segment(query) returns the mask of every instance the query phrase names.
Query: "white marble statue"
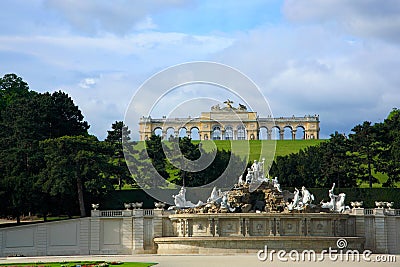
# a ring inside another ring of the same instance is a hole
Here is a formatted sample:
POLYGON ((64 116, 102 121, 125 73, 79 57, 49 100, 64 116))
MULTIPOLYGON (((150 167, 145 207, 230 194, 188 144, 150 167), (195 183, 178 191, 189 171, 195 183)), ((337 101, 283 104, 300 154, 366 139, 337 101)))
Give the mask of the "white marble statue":
POLYGON ((334 211, 336 207, 336 200, 338 196, 334 195, 333 191, 335 186, 335 184, 334 182, 332 187, 328 192, 328 193, 330 200, 329 202, 321 202, 321 207, 323 208, 327 208, 331 210, 332 211, 334 211))
POLYGON ((243 177, 243 175, 240 175, 238 179, 238 184, 239 186, 244 184, 243 177))
POLYGON ((349 209, 349 208, 345 206, 345 200, 346 194, 344 193, 339 193, 339 195, 338 195, 336 200, 335 211, 342 213, 346 210, 349 209))
POLYGON ((246 182, 248 184, 250 184, 253 178, 253 171, 249 168, 247 169, 246 182))
POLYGON ((280 185, 278 181, 278 179, 276 176, 273 180, 272 178, 272 182, 274 187, 275 188, 280 192, 282 192, 280 185))
POLYGON ((216 187, 214 187, 209 198, 207 199, 207 203, 209 203, 217 201, 220 197, 220 192, 217 191, 216 187))
POLYGON ((314 202, 314 198, 313 194, 311 194, 303 185, 302 188, 302 197, 303 195, 302 204, 304 205, 311 204, 313 200, 314 202))
POLYGON ((345 193, 341 193, 337 195, 334 194, 335 183, 333 183, 332 187, 328 192, 329 198, 330 196, 330 202, 321 202, 321 207, 330 209, 330 211, 337 212, 341 212, 341 213, 350 208, 346 206, 345 205, 345 197, 346 197, 345 193))
POLYGON ((251 167, 251 169, 255 175, 256 174, 258 177, 259 168, 259 164, 256 159, 255 161, 254 159, 254 162, 251 167))
POLYGON ((288 210, 291 211, 297 209, 297 210, 301 209, 300 196, 300 191, 296 188, 295 187, 294 195, 292 203, 290 203, 286 206, 288 206, 288 210))
POLYGON ((200 206, 204 204, 202 201, 200 201, 196 204, 192 203, 191 201, 187 201, 186 198, 186 189, 183 187, 182 186, 178 194, 177 195, 173 195, 175 206, 178 208, 187 208, 196 207, 200 206))

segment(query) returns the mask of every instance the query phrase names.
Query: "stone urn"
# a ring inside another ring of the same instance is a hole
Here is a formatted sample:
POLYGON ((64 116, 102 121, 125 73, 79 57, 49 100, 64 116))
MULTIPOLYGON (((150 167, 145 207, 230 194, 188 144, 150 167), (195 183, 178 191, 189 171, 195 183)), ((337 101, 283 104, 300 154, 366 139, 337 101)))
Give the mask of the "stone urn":
POLYGON ((354 208, 359 208, 363 205, 363 201, 353 201, 355 202, 350 202, 351 206, 354 208))
POLYGON ((165 207, 165 203, 161 202, 154 202, 155 208, 158 209, 163 209, 165 207))
POLYGON ((130 203, 132 209, 135 209, 136 207, 136 203, 130 203))
POLYGON ((377 208, 383 208, 384 204, 382 201, 375 201, 375 204, 377 208))
POLYGON ((390 209, 392 209, 393 205, 394 207, 394 202, 387 202, 386 206, 390 209))
POLYGON ((92 204, 92 206, 93 210, 97 210, 99 208, 99 204, 92 204))
POLYGON ((143 202, 136 202, 135 205, 137 209, 141 209, 143 205, 143 202))
POLYGON ((124 203, 124 206, 126 210, 129 210, 131 207, 131 203, 124 203))

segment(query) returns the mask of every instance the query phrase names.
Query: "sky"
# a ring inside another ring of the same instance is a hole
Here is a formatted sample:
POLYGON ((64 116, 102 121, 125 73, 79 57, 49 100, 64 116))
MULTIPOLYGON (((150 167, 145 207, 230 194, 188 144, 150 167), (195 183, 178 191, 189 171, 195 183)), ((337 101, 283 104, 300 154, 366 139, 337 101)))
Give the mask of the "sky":
MULTIPOLYGON (((104 139, 114 120, 123 120, 130 101, 142 83, 157 72, 174 65, 192 61, 210 61, 228 65, 244 73, 258 86, 268 102, 274 116, 299 116, 319 114, 321 122, 321 138, 327 138, 336 131, 348 134, 354 126, 364 121, 381 122, 394 107, 400 108, 400 0, 255 0, 251 1, 201 0, 84 0, 6 0, 1 2, 2 10, 0 17, 0 75, 14 73, 21 77, 30 85, 30 89, 40 92, 61 90, 69 94, 82 111, 90 126, 90 132, 100 139, 104 139)), ((186 87, 170 95, 168 101, 171 105, 158 106, 158 114, 171 114, 171 106, 179 105, 183 95, 195 98, 197 90, 186 87)), ((199 115, 200 109, 187 110, 188 115, 199 115)), ((214 96, 223 102, 227 96, 220 92, 214 96)), ((138 129, 138 125, 131 127, 132 132, 137 135, 138 129)))

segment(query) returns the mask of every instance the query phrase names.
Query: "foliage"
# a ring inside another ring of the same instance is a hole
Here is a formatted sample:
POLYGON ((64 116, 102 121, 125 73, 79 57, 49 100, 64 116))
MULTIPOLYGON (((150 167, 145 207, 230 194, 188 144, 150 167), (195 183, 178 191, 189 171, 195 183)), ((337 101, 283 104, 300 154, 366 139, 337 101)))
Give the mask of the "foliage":
POLYGON ((355 126, 348 138, 345 135, 337 133, 333 134, 330 139, 315 146, 300 150, 300 152, 281 157, 278 156, 272 166, 270 172, 272 176, 279 176, 282 186, 300 186, 305 184, 310 187, 328 187, 335 182, 337 187, 353 187, 364 181, 368 181, 371 188, 374 183, 380 182, 375 176, 377 172, 387 175, 388 179, 382 186, 391 187, 400 181, 400 110, 394 109, 383 123, 377 123, 373 125, 369 122, 364 122, 363 124, 355 126))
POLYGON ((130 139, 129 135, 131 132, 125 124, 121 121, 117 121, 112 124, 112 130, 108 132, 105 142, 109 143, 113 148, 112 153, 110 156, 110 161, 113 167, 113 175, 111 178, 116 181, 119 189, 121 190, 124 184, 134 184, 135 182, 131 175, 124 157, 123 146, 123 141, 128 143, 130 139))
POLYGON ((52 196, 57 196, 68 202, 72 199, 78 199, 81 217, 86 216, 86 210, 85 206, 84 195, 90 193, 92 199, 98 198, 113 189, 109 177, 110 168, 108 156, 112 148, 104 142, 98 142, 97 138, 93 136, 65 136, 58 138, 45 140, 40 143, 45 155, 44 158, 46 166, 42 171, 40 176, 39 183, 43 185, 43 192, 50 194, 52 196))

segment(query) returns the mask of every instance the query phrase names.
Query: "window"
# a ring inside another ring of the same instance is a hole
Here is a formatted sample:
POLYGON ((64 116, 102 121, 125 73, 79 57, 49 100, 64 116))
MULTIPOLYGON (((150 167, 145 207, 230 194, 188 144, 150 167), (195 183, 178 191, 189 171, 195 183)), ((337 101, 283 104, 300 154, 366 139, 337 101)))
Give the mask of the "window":
POLYGON ((215 126, 213 127, 212 138, 214 140, 221 140, 221 130, 219 126, 215 126))
POLYGON ((233 140, 233 128, 229 126, 225 128, 225 140, 233 140))
POLYGON ((242 125, 238 127, 237 135, 237 139, 240 140, 246 140, 246 131, 244 126, 242 125))

